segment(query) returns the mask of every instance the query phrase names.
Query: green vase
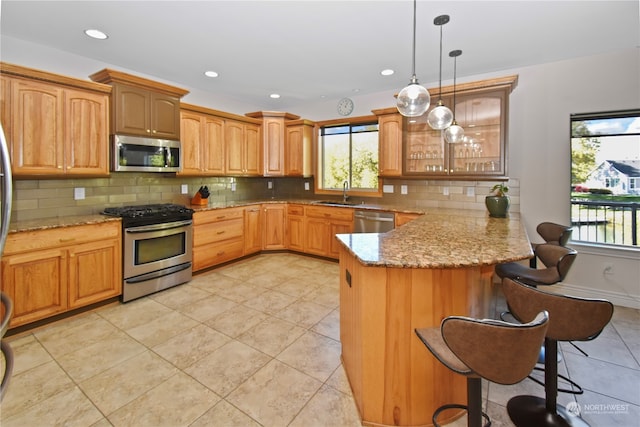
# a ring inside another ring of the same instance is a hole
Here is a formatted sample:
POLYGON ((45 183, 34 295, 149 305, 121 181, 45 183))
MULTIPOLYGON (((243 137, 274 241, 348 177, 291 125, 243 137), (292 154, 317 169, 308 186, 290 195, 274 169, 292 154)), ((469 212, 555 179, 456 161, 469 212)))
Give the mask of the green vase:
POLYGON ((485 196, 485 204, 488 210, 491 217, 495 217, 502 218, 506 217, 509 209, 510 204, 510 200, 508 196, 485 196))

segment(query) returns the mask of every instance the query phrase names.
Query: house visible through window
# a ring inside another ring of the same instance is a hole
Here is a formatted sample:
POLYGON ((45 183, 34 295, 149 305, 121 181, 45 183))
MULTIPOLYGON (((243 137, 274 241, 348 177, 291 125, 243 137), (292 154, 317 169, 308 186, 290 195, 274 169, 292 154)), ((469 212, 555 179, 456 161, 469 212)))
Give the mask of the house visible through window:
POLYGON ((571 219, 573 227, 572 240, 588 242, 638 247, 640 240, 640 132, 640 110, 633 110, 586 114, 575 114, 571 116, 571 156, 572 160, 571 177, 571 219))
POLYGON ((378 122, 320 127, 318 150, 318 165, 317 185, 319 190, 337 190, 342 191, 345 180, 350 190, 357 192, 378 192, 379 183, 378 174, 378 122))

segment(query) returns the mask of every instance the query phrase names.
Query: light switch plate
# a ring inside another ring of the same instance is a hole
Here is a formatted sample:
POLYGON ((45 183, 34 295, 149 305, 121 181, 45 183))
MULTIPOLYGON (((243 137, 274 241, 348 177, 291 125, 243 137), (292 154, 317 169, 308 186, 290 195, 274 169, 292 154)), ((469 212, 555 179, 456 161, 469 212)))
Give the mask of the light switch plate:
POLYGON ((85 188, 81 187, 77 187, 79 188, 74 188, 74 200, 81 200, 85 199, 85 188))
POLYGON ((231 184, 231 191, 234 192, 236 191, 236 183, 234 182, 232 183, 231 184))
POLYGON ((475 188, 473 187, 467 187, 466 190, 466 195, 470 197, 476 196, 475 195, 475 188))
POLYGON ((383 192, 386 193, 393 193, 394 191, 394 186, 392 185, 383 185, 383 192))
POLYGON ((406 185, 401 185, 401 194, 406 195, 408 194, 408 186, 406 185))
POLYGON ((272 181, 268 181, 268 189, 273 189, 273 183, 272 181))
POLYGON ((449 194, 449 187, 443 187, 443 195, 448 196, 449 194))
POLYGON ((308 191, 310 190, 310 186, 309 182, 305 182, 304 184, 304 188, 307 192, 308 191))
POLYGON ((182 184, 181 187, 181 194, 187 194, 188 192, 188 185, 186 184, 182 184))

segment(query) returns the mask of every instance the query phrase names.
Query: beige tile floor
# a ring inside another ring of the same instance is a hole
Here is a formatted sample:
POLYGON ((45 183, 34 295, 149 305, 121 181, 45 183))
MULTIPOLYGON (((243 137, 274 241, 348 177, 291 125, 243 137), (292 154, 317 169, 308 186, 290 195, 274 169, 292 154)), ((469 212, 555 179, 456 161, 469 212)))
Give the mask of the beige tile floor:
MULTIPOLYGON (((105 307, 9 338, 17 360, 8 393, 1 405, 1 427, 21 426, 193 426, 288 426, 297 427, 361 425, 340 360, 338 270, 337 263, 298 255, 277 253, 261 255, 199 275, 189 283, 129 303, 105 307)), ((569 345, 560 346, 564 357, 560 370, 583 385, 585 394, 577 396, 584 418, 594 426, 640 426, 640 311, 617 307, 613 321, 597 340, 579 345, 590 354, 587 358, 569 345)), ((525 393, 543 396, 542 387, 528 380, 510 387, 485 383, 488 411, 496 426, 511 426, 504 406, 511 396, 525 393)), ((577 398, 563 393, 559 399, 564 405, 577 398)))

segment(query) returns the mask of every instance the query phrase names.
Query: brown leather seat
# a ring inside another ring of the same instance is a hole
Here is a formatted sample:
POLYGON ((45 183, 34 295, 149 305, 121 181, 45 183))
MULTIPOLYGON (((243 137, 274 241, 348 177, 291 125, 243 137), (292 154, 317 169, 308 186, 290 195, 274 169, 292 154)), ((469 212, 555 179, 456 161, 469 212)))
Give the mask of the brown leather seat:
MULTIPOLYGON (((541 222, 536 228, 536 230, 540 236, 544 239, 545 243, 558 245, 561 246, 565 246, 570 238, 572 233, 572 227, 550 222, 541 222)), ((530 267, 534 269, 537 265, 537 258, 533 257, 530 261, 530 267)), ((539 244, 533 242, 531 245, 534 252, 539 244)))
POLYGON ((482 411, 481 378, 501 384, 515 384, 528 376, 535 364, 547 329, 548 317, 546 312, 540 311, 530 323, 516 324, 489 319, 474 319, 466 317, 452 316, 444 319, 439 327, 416 329, 416 334, 434 356, 449 369, 467 377, 467 405, 449 404, 438 408, 433 415, 433 424, 438 427, 437 418, 442 411, 453 408, 468 409, 468 426, 480 427, 483 417, 490 423, 489 417, 482 411))
POLYGON ((557 341, 584 341, 593 339, 598 336, 611 319, 613 312, 613 306, 609 301, 600 299, 586 299, 551 293, 522 284, 507 278, 503 280, 503 290, 513 316, 520 321, 527 321, 535 317, 539 311, 546 310, 549 314, 549 325, 545 340, 545 399, 532 396, 518 396, 511 399, 507 406, 510 418, 519 427, 569 426, 588 426, 582 419, 574 415, 569 415, 565 408, 557 404, 558 379, 557 362, 557 341))
POLYGON ((532 286, 545 285, 551 285, 563 281, 567 274, 578 253, 573 249, 549 243, 536 245, 534 256, 541 260, 546 268, 534 268, 528 267, 517 262, 513 262, 498 264, 495 269, 496 274, 502 279, 507 278, 514 279, 532 286))

